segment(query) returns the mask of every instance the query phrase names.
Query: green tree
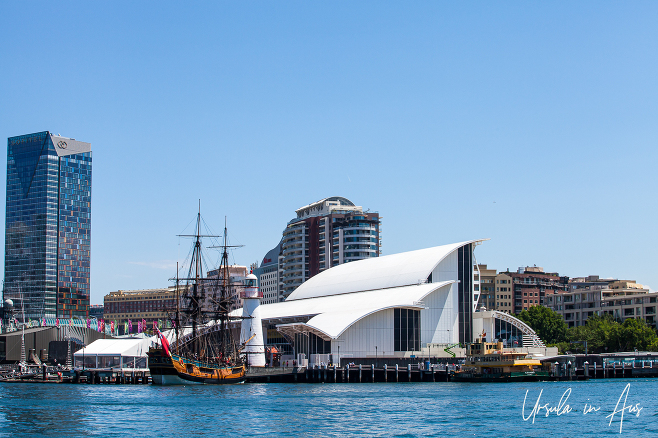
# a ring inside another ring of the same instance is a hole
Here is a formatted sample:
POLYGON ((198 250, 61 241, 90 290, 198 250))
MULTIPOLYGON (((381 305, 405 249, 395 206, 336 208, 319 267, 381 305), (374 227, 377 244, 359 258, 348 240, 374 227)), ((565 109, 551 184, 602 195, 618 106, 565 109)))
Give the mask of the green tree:
POLYGON ((573 352, 585 352, 581 341, 587 341, 589 353, 596 353, 630 351, 636 349, 644 351, 658 349, 658 338, 654 330, 646 324, 643 320, 630 318, 621 323, 613 319, 611 315, 598 316, 594 315, 587 319, 585 325, 567 329, 566 337, 568 345, 562 345, 561 351, 567 349, 573 352))
POLYGON ((619 324, 609 315, 602 316, 594 315, 588 318, 585 325, 569 328, 566 334, 567 341, 571 343, 569 347, 569 351, 581 353, 585 351, 583 341, 587 341, 588 352, 593 353, 601 353, 609 350, 613 351, 610 341, 612 334, 616 331, 619 324))
POLYGON ((635 349, 643 351, 647 351, 656 340, 656 334, 653 329, 646 325, 645 320, 629 318, 624 321, 623 324, 618 324, 616 330, 611 333, 610 341, 613 351, 632 351, 635 349))
POLYGON ((566 340, 567 325, 559 314, 549 308, 541 306, 534 306, 528 310, 524 310, 516 317, 529 325, 546 344, 555 344, 566 340))

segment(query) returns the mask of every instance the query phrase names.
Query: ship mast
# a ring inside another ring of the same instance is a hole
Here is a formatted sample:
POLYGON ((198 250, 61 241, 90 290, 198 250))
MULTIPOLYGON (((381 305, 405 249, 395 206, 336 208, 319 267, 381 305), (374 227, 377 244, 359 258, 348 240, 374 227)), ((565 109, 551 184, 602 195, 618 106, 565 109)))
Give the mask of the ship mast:
POLYGON ((230 273, 228 263, 228 248, 238 248, 244 245, 228 245, 227 221, 225 216, 225 224, 223 238, 223 244, 218 248, 222 248, 222 256, 219 269, 219 276, 220 296, 217 311, 219 322, 219 341, 220 339, 219 352, 223 361, 236 361, 235 348, 230 331, 229 322, 229 317, 232 295, 230 277, 230 273))
POLYGON ((179 355, 179 341, 180 319, 180 305, 179 282, 179 264, 177 261, 176 278, 176 282, 175 291, 176 301, 175 322, 174 320, 175 328, 174 326, 175 331, 176 341, 175 348, 176 346, 176 354, 179 355))
MULTIPOLYGON (((218 236, 201 234, 201 225, 200 202, 199 200, 199 210, 197 216, 195 235, 179 235, 179 237, 190 237, 194 238, 194 244, 187 278, 181 279, 188 282, 192 281, 191 294, 189 286, 187 286, 183 296, 190 301, 185 305, 184 313, 189 317, 192 328, 192 352, 196 359, 201 359, 201 345, 199 337, 199 324, 202 320, 203 311, 202 307, 204 299, 205 289, 203 285, 204 280, 203 275, 202 250, 202 237, 220 237, 218 236)), ((178 312, 178 302, 177 304, 177 314, 178 312)), ((179 343, 177 341, 177 349, 179 343)))
POLYGON ((224 242, 221 262, 220 267, 223 276, 220 291, 220 314, 220 341, 221 357, 227 360, 229 351, 227 346, 229 340, 227 322, 228 324, 229 300, 229 293, 230 275, 228 267, 227 238, 227 231, 226 218, 225 216, 224 238, 224 242))

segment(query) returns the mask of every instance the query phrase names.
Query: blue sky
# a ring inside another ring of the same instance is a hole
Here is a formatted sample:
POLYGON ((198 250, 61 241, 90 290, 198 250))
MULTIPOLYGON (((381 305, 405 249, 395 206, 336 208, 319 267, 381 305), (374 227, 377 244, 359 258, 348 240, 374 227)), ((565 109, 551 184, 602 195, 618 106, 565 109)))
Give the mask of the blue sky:
POLYGON ((0 138, 46 130, 91 143, 94 155, 92 217, 92 304, 112 290, 163 287, 175 273, 175 262, 188 254, 188 242, 177 238, 194 218, 200 198, 205 221, 219 234, 227 215, 231 242, 247 245, 234 253, 233 262, 246 265, 258 261, 278 242, 283 228, 297 208, 328 196, 342 196, 383 215, 383 252, 389 254, 476 238, 492 238, 476 250, 477 260, 499 270, 534 264, 570 276, 597 275, 635 280, 658 289, 656 266, 655 197, 658 123, 658 2, 197 2, 113 2, 0 2, 0 138))

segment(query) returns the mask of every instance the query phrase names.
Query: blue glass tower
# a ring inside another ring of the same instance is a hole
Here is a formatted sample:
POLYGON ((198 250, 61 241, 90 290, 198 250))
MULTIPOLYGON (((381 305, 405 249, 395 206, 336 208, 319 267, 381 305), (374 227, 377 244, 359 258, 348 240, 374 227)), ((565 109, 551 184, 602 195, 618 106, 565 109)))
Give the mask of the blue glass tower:
POLYGON ((4 298, 12 298, 18 311, 24 308, 25 318, 86 317, 88 313, 90 289, 91 176, 92 164, 91 144, 57 136, 48 131, 8 138, 4 298))

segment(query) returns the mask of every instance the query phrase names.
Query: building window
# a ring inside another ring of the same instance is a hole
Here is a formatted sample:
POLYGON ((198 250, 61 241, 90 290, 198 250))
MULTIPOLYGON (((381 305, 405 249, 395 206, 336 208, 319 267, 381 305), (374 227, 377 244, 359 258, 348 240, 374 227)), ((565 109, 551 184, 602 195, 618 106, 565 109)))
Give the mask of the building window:
POLYGON ((420 311, 408 309, 394 309, 394 351, 420 351, 420 311))

